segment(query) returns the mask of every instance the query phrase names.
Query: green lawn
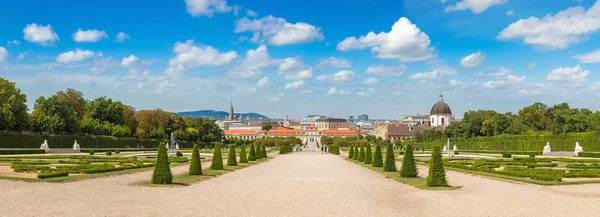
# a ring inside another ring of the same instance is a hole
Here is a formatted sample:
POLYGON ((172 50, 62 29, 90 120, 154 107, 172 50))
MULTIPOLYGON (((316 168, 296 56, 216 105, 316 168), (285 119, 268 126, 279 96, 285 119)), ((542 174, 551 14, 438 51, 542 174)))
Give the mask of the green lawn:
POLYGON ((388 178, 404 184, 410 185, 417 188, 427 190, 455 190, 459 188, 451 186, 449 187, 430 187, 426 185, 426 178, 419 177, 415 178, 405 178, 401 177, 399 171, 394 172, 390 172, 384 171, 382 167, 373 167, 372 165, 368 164, 364 164, 364 163, 353 160, 347 159, 349 161, 360 165, 366 168, 379 173, 388 178))
POLYGON ((178 175, 173 176, 172 184, 152 184, 150 180, 139 184, 142 186, 151 187, 168 187, 187 186, 191 185, 195 183, 207 180, 211 178, 215 177, 237 170, 241 169, 267 161, 273 158, 268 158, 266 159, 261 159, 253 162, 245 163, 238 163, 238 166, 224 166, 224 170, 214 170, 209 168, 203 169, 203 175, 199 175, 197 176, 193 175, 189 175, 186 173, 178 175))

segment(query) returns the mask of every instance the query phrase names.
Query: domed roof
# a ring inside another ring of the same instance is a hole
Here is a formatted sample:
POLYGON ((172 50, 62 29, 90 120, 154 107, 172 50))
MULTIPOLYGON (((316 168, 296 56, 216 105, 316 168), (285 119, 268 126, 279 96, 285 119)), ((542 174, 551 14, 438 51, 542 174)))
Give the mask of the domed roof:
POLYGON ((430 115, 441 115, 452 114, 451 110, 448 104, 446 104, 443 100, 443 95, 440 95, 440 97, 439 101, 435 104, 433 106, 431 110, 430 115))

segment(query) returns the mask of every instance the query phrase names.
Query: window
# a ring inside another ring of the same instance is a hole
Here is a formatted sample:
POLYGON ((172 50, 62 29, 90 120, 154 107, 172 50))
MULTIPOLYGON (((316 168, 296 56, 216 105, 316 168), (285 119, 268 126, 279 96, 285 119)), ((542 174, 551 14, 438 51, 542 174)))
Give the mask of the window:
POLYGON ((434 124, 434 120, 436 119, 432 118, 431 120, 432 124, 434 124))
POLYGON ((444 124, 444 118, 441 118, 441 123, 444 124))

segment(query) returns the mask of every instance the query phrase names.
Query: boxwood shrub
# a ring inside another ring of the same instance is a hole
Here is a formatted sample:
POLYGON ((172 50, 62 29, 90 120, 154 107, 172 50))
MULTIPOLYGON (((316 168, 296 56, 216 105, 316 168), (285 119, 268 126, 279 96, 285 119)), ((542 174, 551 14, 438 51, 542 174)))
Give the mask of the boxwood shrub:
POLYGON ((44 154, 46 150, 42 149, 0 149, 0 155, 7 155, 26 154, 44 154))
POLYGON ((67 172, 41 172, 36 176, 40 179, 52 178, 59 177, 64 177, 69 175, 69 173, 67 172))
POLYGON ((503 153, 502 156, 504 158, 511 158, 512 156, 512 154, 510 153, 503 153))

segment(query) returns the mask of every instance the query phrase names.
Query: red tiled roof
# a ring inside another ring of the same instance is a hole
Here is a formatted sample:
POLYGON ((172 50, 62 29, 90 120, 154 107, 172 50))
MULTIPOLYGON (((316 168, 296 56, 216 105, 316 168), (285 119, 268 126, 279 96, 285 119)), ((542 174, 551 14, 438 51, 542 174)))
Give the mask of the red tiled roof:
POLYGON ((319 133, 321 134, 330 135, 356 135, 363 134, 365 133, 361 130, 327 130, 323 130, 319 133))
POLYGON ((256 134, 258 133, 254 130, 224 130, 224 134, 226 135, 230 135, 247 134, 256 134))
POLYGON ((265 131, 260 131, 261 133, 265 133, 269 135, 291 135, 304 134, 304 131, 300 130, 295 130, 282 127, 280 127, 278 128, 273 130, 265 131))
POLYGON ((318 128, 313 124, 312 124, 308 126, 307 129, 308 130, 317 130, 318 128))
POLYGON ((343 122, 339 124, 339 127, 350 127, 351 125, 351 123, 349 122, 343 122))

